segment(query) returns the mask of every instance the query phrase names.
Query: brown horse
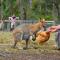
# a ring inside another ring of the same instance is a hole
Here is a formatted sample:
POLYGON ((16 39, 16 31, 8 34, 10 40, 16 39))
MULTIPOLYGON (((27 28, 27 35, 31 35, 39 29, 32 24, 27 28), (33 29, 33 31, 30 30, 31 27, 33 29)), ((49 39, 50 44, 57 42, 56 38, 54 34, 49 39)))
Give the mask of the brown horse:
POLYGON ((30 36, 31 36, 35 35, 33 36, 37 37, 35 36, 38 31, 43 27, 44 30, 43 23, 40 21, 37 22, 39 23, 31 24, 22 24, 13 30, 14 43, 14 47, 13 45, 14 48, 19 40, 25 40, 26 42, 26 47, 24 48, 28 48, 28 42, 30 38, 30 36))

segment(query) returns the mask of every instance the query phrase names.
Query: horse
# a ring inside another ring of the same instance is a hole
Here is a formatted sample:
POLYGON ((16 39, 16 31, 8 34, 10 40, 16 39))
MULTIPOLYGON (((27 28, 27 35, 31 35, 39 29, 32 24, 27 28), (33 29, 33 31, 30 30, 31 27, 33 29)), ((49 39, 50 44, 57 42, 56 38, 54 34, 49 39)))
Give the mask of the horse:
POLYGON ((28 43, 31 35, 33 37, 34 35, 34 41, 36 38, 36 34, 40 29, 41 31, 42 26, 44 31, 44 29, 43 25, 41 21, 36 22, 38 23, 30 24, 22 24, 18 26, 18 27, 14 29, 12 33, 13 35, 14 40, 14 44, 13 47, 15 48, 17 44, 18 41, 21 40, 25 40, 26 44, 25 50, 26 49, 28 48, 28 43))

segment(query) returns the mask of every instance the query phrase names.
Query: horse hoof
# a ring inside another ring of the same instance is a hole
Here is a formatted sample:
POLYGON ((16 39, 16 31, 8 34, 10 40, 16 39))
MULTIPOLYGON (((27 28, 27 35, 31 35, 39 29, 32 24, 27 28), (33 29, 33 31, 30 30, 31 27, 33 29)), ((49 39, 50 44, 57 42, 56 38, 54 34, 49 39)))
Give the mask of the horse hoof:
POLYGON ((33 47, 34 49, 38 49, 38 47, 33 47))
POLYGON ((24 47, 23 50, 27 50, 29 48, 24 47))

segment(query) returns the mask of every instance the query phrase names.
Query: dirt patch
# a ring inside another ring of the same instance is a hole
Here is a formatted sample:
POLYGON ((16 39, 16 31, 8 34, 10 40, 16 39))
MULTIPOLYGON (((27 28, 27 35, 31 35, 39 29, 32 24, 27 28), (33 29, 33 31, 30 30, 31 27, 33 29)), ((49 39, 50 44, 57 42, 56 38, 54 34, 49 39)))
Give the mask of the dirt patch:
POLYGON ((11 46, 7 45, 5 46, 1 45, 0 48, 0 60, 60 60, 60 51, 54 50, 50 50, 52 51, 48 50, 44 49, 45 50, 39 49, 35 49, 31 48, 33 49, 23 50, 22 48, 22 50, 15 48, 17 49, 13 49, 11 46))
POLYGON ((43 54, 42 53, 36 54, 37 53, 34 54, 26 52, 23 53, 23 50, 21 53, 21 51, 18 53, 14 53, 2 52, 0 54, 0 60, 60 60, 60 55, 56 54, 51 54, 53 53, 49 54, 45 54, 47 53, 43 54))

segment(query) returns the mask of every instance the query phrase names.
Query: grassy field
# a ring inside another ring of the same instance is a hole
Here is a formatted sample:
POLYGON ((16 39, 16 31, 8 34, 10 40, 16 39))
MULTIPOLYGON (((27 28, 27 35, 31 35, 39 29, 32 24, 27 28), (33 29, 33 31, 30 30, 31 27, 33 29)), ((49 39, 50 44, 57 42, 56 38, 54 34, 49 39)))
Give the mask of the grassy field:
MULTIPOLYGON (((36 58, 38 58, 38 60, 40 60, 40 57, 42 57, 42 59, 41 60, 44 60, 43 58, 43 56, 46 56, 46 55, 49 56, 49 58, 53 58, 52 55, 54 56, 54 58, 56 58, 56 60, 58 60, 59 57, 59 60, 60 60, 59 56, 60 57, 60 51, 56 50, 54 46, 57 44, 55 43, 55 33, 52 33, 50 39, 46 43, 38 45, 35 42, 31 41, 29 42, 29 49, 28 50, 19 49, 21 47, 23 48, 25 46, 25 41, 20 41, 17 45, 19 47, 15 49, 14 48, 12 48, 12 45, 13 45, 14 41, 13 40, 12 32, 0 32, 0 60, 25 60, 26 59, 26 60, 29 60, 29 58, 28 57, 31 57, 30 60, 36 60, 36 58), (25 59, 23 59, 23 55, 25 59), (37 47, 37 49, 34 48, 37 47), (20 57, 22 57, 21 59, 20 57), (17 56, 15 57, 15 56, 17 56), (40 56, 38 57, 38 56, 40 56), (36 56, 37 55, 37 56, 36 56), (36 56, 36 57, 35 57, 36 56), (33 58, 34 57, 34 58, 33 58), (58 57, 58 58, 57 58, 58 57), (27 59, 26 58, 27 58, 27 59)), ((45 60, 47 59, 47 57, 45 57, 46 58, 45 60)), ((53 59, 50 59, 53 60, 53 59)), ((50 60, 48 59, 48 60, 50 60)))
MULTIPOLYGON (((49 40, 43 44, 37 45, 38 44, 33 41, 30 41, 29 43, 29 47, 34 47, 38 47, 38 49, 49 50, 53 50, 54 46, 55 44, 56 46, 55 39, 55 33, 52 33, 49 40)), ((0 32, 0 45, 13 45, 14 41, 13 40, 12 32, 0 32)), ((18 42, 17 46, 20 47, 21 44, 21 47, 25 46, 25 41, 24 40, 19 42, 18 42)), ((33 48, 33 49, 34 49, 35 48, 33 48)))

